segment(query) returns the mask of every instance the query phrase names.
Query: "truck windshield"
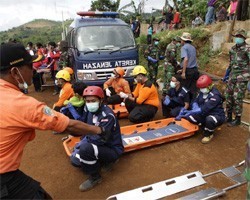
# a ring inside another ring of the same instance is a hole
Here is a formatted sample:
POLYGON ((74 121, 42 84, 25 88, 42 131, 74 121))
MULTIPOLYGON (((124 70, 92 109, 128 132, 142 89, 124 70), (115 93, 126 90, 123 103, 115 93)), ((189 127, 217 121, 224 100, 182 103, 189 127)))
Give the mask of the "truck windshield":
POLYGON ((126 26, 90 26, 88 27, 82 27, 77 30, 76 41, 76 46, 79 51, 90 52, 90 51, 103 50, 114 50, 122 48, 123 49, 130 48, 134 48, 135 46, 135 42, 133 34, 130 27, 126 26))

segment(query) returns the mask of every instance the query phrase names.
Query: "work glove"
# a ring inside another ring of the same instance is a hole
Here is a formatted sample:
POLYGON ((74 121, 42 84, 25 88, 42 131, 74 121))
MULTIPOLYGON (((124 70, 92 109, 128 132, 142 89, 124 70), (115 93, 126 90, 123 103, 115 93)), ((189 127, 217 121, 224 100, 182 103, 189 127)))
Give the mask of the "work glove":
POLYGON ((111 96, 111 92, 107 87, 105 91, 106 92, 106 96, 110 97, 111 96))
POLYGON ((201 109, 197 103, 195 103, 197 102, 193 103, 191 112, 192 111, 194 113, 200 113, 201 111, 201 109))
POLYGON ((154 63, 154 64, 158 62, 159 61, 149 56, 147 58, 148 61, 154 63))
POLYGON ((224 76, 221 80, 224 82, 227 82, 228 81, 231 70, 230 70, 228 67, 224 76))
POLYGON ((175 120, 180 121, 182 117, 186 117, 185 116, 188 111, 188 110, 183 107, 183 109, 182 107, 178 115, 179 116, 176 116, 175 120))
POLYGON ((122 102, 121 101, 120 106, 124 107, 126 105, 124 104, 126 103, 122 102))
POLYGON ((168 105, 170 104, 170 100, 169 96, 166 96, 163 102, 163 104, 167 106, 168 105))
POLYGON ((159 56, 159 59, 162 60, 166 57, 164 56, 159 56))
POLYGON ((128 98, 128 94, 124 93, 125 92, 121 92, 120 91, 119 96, 124 99, 128 98))

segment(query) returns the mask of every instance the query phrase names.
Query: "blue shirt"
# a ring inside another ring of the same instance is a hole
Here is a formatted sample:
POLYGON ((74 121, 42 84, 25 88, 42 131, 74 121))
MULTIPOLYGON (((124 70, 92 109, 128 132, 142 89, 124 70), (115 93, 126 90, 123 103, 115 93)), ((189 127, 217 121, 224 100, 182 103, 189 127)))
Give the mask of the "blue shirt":
POLYGON ((196 52, 196 50, 194 46, 188 43, 186 43, 182 46, 181 51, 181 59, 182 61, 181 66, 183 69, 183 62, 184 58, 187 58, 188 59, 188 63, 187 68, 192 68, 197 67, 196 52))

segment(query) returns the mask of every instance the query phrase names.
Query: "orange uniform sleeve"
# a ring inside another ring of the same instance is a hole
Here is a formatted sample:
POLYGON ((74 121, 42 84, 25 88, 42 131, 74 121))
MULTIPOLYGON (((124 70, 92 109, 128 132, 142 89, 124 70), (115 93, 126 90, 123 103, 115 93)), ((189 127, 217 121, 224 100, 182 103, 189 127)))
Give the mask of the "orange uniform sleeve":
POLYGON ((105 82, 104 83, 103 88, 104 90, 111 86, 114 79, 115 78, 111 78, 109 79, 105 82))
POLYGON ((129 94, 131 94, 130 86, 129 85, 128 81, 127 81, 124 79, 123 78, 122 85, 124 93, 129 94))
POLYGON ((139 94, 137 98, 136 99, 136 103, 141 104, 146 101, 149 97, 151 93, 151 88, 147 87, 142 87, 139 92, 139 94))
POLYGON ((137 83, 136 87, 133 92, 134 93, 132 93, 135 98, 137 98, 139 96, 139 92, 141 85, 140 83, 137 83))
POLYGON ((67 84, 62 88, 60 92, 59 99, 54 105, 54 107, 61 107, 65 104, 63 104, 65 100, 67 100, 74 96, 74 92, 72 88, 70 83, 67 84))

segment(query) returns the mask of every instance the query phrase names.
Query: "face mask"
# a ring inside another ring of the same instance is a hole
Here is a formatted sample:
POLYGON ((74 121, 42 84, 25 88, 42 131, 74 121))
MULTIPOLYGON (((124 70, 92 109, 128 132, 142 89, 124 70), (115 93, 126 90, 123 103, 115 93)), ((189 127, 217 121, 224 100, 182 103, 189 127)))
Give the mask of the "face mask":
POLYGON ((55 83, 55 85, 58 85, 58 80, 56 78, 55 83))
POLYGON ((238 44, 243 44, 244 43, 244 39, 242 38, 236 37, 235 39, 235 43, 238 44))
POLYGON ((177 43, 176 46, 176 47, 180 47, 181 45, 181 43, 177 43))
POLYGON ((89 112, 94 113, 99 109, 99 102, 94 102, 92 103, 86 103, 87 108, 89 112))
POLYGON ((208 94, 209 92, 208 88, 201 88, 200 91, 201 92, 204 94, 208 94))
POLYGON ((172 88, 176 88, 176 83, 172 81, 170 83, 170 87, 172 88))
POLYGON ((115 77, 115 74, 113 73, 112 72, 111 77, 115 77))
POLYGON ((23 77, 20 72, 18 68, 16 68, 23 82, 24 83, 20 83, 17 78, 16 80, 18 83, 18 87, 22 90, 27 90, 28 88, 28 84, 24 81, 23 77))
POLYGON ((135 85, 136 84, 138 83, 138 82, 136 78, 134 80, 135 85))
POLYGON ((153 43, 157 46, 159 43, 160 42, 156 41, 153 43))

